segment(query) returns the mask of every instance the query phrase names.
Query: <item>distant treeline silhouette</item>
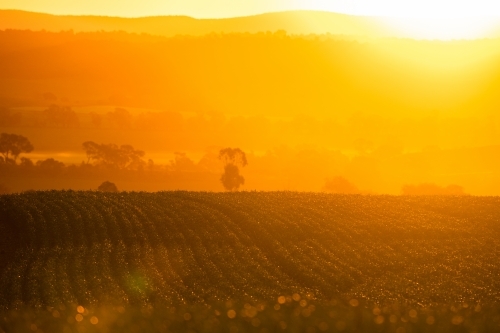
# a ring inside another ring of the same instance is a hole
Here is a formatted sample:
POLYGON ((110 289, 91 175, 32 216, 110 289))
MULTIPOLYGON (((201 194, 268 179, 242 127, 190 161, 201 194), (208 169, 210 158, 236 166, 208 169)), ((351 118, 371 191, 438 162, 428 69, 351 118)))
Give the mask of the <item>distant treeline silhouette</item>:
POLYGON ((97 16, 54 15, 14 10, 0 10, 0 30, 8 28, 54 31, 60 31, 72 29, 79 32, 84 31, 124 31, 141 35, 145 33, 159 36, 194 35, 198 36, 213 32, 246 32, 273 31, 284 29, 294 34, 324 33, 328 32, 344 35, 353 35, 358 38, 365 36, 376 37, 401 35, 396 30, 385 28, 378 19, 364 16, 354 16, 330 12, 305 10, 266 13, 242 17, 210 19, 198 19, 186 16, 162 16, 129 18, 119 17, 97 16))
MULTIPOLYGON (((206 152, 197 162, 182 152, 176 152, 168 163, 159 164, 150 159, 145 159, 146 152, 127 144, 99 143, 92 141, 85 141, 81 146, 81 155, 87 155, 80 163, 64 163, 52 157, 48 157, 34 161, 29 157, 34 148, 29 139, 21 135, 2 133, 0 137, 0 194, 15 190, 62 188, 87 189, 90 183, 93 189, 107 179, 125 189, 146 190, 179 189, 204 190, 237 190, 246 183, 240 169, 250 164, 257 169, 250 173, 252 180, 249 189, 256 188, 274 190, 289 189, 323 191, 338 194, 376 194, 377 192, 370 184, 376 184, 378 173, 373 172, 382 161, 368 155, 356 157, 350 160, 339 153, 321 154, 313 150, 306 150, 295 152, 282 147, 260 157, 253 154, 248 155, 239 148, 226 148, 206 152), (276 179, 288 179, 286 184, 277 185, 276 179), (333 177, 321 178, 323 174, 338 174, 333 177)), ((429 182, 417 185, 403 185, 400 194, 406 195, 465 195, 464 188, 458 185, 450 185, 445 188, 429 182)), ((399 158, 406 158, 403 154, 399 158)))
MULTIPOLYGON (((68 140, 54 141, 50 147, 44 147, 44 150, 79 150, 81 143, 98 133, 102 142, 135 142, 145 150, 151 151, 168 150, 174 151, 203 150, 208 146, 225 146, 228 138, 237 139, 237 144, 250 150, 264 151, 283 145, 294 147, 304 145, 321 146, 331 150, 353 151, 363 154, 371 153, 385 159, 400 154, 406 150, 423 152, 441 158, 440 147, 473 147, 478 152, 500 145, 500 138, 496 130, 500 125, 500 117, 493 115, 465 118, 441 115, 437 112, 422 112, 406 118, 384 117, 362 112, 335 118, 333 114, 326 118, 303 115, 276 118, 271 115, 245 116, 226 114, 216 110, 189 112, 172 109, 154 110, 112 106, 100 107, 71 106, 55 93, 45 92, 52 96, 51 104, 35 109, 28 108, 0 107, 0 131, 12 132, 21 131, 45 136, 62 135, 66 129, 82 129, 71 133, 73 147, 67 147, 68 140), (167 140, 159 140, 163 133, 168 133, 167 140)), ((456 156, 448 156, 454 167, 461 163, 456 156)), ((488 153, 492 162, 496 164, 496 155, 488 153)))
MULTIPOLYGON (((51 157, 34 161, 27 156, 35 149, 28 138, 18 134, 1 133, 0 140, 0 194, 11 192, 11 187, 5 184, 5 180, 15 188, 19 188, 18 180, 41 178, 52 181, 52 188, 72 188, 71 182, 76 179, 96 181, 97 178, 109 178, 126 182, 135 182, 134 189, 145 189, 136 183, 146 180, 157 183, 157 190, 162 189, 161 183, 177 178, 176 187, 183 188, 204 178, 203 182, 210 182, 210 178, 214 178, 214 165, 218 168, 217 173, 222 174, 218 187, 210 190, 220 190, 225 189, 231 191, 238 190, 240 186, 244 184, 244 179, 240 172, 239 168, 248 165, 245 152, 238 148, 229 148, 221 149, 219 153, 207 154, 197 163, 188 158, 185 153, 176 152, 174 159, 167 164, 155 164, 152 159, 144 160, 145 152, 127 144, 123 145, 98 143, 88 140, 81 145, 88 159, 78 164, 66 164, 51 157), (211 165, 210 170, 206 166, 211 165)), ((116 185, 106 180, 98 189, 104 191, 115 191, 111 185, 116 189, 116 185)), ((164 183, 167 188, 173 184, 164 183)))

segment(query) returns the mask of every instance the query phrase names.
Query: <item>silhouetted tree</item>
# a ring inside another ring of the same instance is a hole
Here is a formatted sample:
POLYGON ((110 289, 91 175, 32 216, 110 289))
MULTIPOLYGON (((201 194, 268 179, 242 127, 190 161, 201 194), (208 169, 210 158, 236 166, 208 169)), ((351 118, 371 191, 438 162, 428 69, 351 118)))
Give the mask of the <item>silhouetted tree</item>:
POLYGON ((92 160, 98 161, 101 157, 100 150, 100 145, 92 141, 87 141, 82 144, 87 156, 87 165, 88 163, 89 165, 92 160))
POLYGON ((48 124, 52 126, 63 127, 70 127, 72 128, 79 127, 79 122, 78 117, 74 111, 68 106, 61 106, 53 104, 49 108, 44 111, 45 118, 48 124))
POLYGON ((171 170, 179 172, 186 171, 195 171, 196 169, 196 164, 185 154, 187 153, 179 152, 175 152, 174 155, 175 155, 174 160, 170 160, 170 166, 169 166, 171 170))
POLYGON ((34 148, 33 146, 27 138, 21 135, 2 133, 0 137, 0 153, 3 157, 6 163, 13 157, 14 164, 17 160, 18 156, 22 153, 27 153, 31 152, 34 148))
POLYGON ((18 164, 22 167, 27 168, 35 167, 33 166, 35 165, 31 159, 25 157, 21 157, 20 160, 20 164, 18 164))
POLYGON ((114 183, 108 181, 104 181, 98 188, 98 190, 102 192, 118 192, 118 188, 117 187, 114 183))
POLYGON ((64 163, 56 160, 52 158, 47 158, 49 159, 41 160, 36 162, 36 166, 45 173, 52 174, 61 172, 64 169, 65 165, 64 163))
POLYGON ((247 165, 247 162, 246 155, 241 149, 237 148, 226 148, 219 151, 219 159, 223 161, 225 165, 230 164, 239 165, 243 167, 247 165))
POLYGON ((139 170, 143 168, 147 163, 141 158, 145 156, 145 152, 140 150, 136 150, 130 145, 121 145, 118 152, 121 159, 121 167, 135 170, 139 170))
POLYGON ((360 193, 357 187, 353 184, 343 177, 339 176, 335 177, 331 178, 333 179, 327 179, 324 188, 323 186, 323 190, 328 192, 340 194, 355 194, 360 193))
POLYGON ((152 159, 148 159, 147 164, 148 171, 154 171, 155 169, 155 165, 153 160, 152 159))
POLYGON ((243 176, 240 175, 238 166, 244 167, 248 164, 245 153, 241 149, 237 148, 226 148, 219 151, 219 158, 224 164, 224 173, 220 179, 225 189, 229 191, 236 190, 242 185, 243 185, 245 180, 243 176))
POLYGON ((87 156, 87 163, 93 161, 98 165, 116 168, 125 168, 138 170, 143 168, 146 163, 142 159, 146 152, 140 150, 136 150, 130 145, 124 145, 118 146, 115 144, 98 144, 91 141, 83 142, 83 147, 87 156))
POLYGON ((234 190, 238 190, 239 186, 244 184, 245 179, 244 178, 244 177, 239 174, 239 169, 236 165, 232 164, 227 164, 224 168, 224 174, 222 175, 220 179, 225 189, 230 191, 234 190))

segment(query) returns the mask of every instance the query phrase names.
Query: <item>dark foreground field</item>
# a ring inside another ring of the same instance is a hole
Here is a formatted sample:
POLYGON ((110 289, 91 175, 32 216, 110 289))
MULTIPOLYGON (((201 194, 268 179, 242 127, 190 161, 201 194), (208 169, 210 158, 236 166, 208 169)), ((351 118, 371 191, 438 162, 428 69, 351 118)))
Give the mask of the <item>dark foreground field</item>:
POLYGON ((0 196, 0 317, 0 331, 95 331, 110 332, 193 331, 199 332, 240 331, 392 331, 400 333, 425 331, 476 332, 498 332, 500 319, 500 197, 428 197, 350 196, 304 193, 201 193, 183 192, 106 194, 94 192, 52 191, 0 196))

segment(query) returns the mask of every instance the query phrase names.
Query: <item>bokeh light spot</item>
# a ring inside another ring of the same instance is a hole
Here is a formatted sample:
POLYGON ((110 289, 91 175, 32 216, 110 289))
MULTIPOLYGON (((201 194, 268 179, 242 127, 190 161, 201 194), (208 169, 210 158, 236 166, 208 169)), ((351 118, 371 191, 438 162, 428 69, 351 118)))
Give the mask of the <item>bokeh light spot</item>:
POLYGON ((236 316, 236 311, 232 309, 227 312, 227 316, 231 319, 234 319, 236 316))
POLYGON ((462 317, 458 315, 452 318, 452 324, 456 325, 460 325, 463 321, 463 317, 462 317))

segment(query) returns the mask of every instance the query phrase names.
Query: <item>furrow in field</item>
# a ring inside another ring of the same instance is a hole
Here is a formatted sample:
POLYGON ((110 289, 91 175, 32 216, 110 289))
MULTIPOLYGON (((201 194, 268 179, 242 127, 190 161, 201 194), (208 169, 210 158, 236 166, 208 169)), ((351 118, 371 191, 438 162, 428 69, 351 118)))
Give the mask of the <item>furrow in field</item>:
MULTIPOLYGON (((270 276, 270 271, 278 272, 275 266, 269 269, 269 261, 257 246, 255 235, 246 233, 242 225, 256 223, 248 216, 236 216, 229 207, 219 199, 215 202, 210 202, 197 200, 202 205, 209 205, 214 213, 215 211, 219 217, 216 219, 224 222, 218 231, 225 242, 230 244, 229 255, 236 256, 229 259, 232 267, 240 265, 240 268, 234 267, 235 272, 241 272, 236 278, 240 281, 244 282, 243 287, 247 290, 251 289, 260 290, 263 294, 271 285, 275 290, 284 279, 281 273, 270 276), (263 287, 257 289, 255 285, 263 287)), ((206 195, 204 199, 209 199, 206 195)), ((293 283, 287 283, 288 286, 293 283)), ((286 278, 290 282, 290 278, 286 278)))
POLYGON ((136 193, 60 192, 27 192, 0 198, 0 223, 21 237, 18 243, 4 247, 10 252, 0 271, 0 307, 27 304, 38 307, 60 303, 92 304, 102 302, 146 303, 151 302, 206 302, 231 298, 271 298, 296 292, 312 294, 321 297, 353 296, 380 302, 404 299, 412 303, 427 304, 438 302, 500 300, 499 259, 500 254, 499 198, 422 198, 379 196, 350 196, 307 193, 198 193, 188 192, 136 193))

